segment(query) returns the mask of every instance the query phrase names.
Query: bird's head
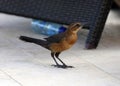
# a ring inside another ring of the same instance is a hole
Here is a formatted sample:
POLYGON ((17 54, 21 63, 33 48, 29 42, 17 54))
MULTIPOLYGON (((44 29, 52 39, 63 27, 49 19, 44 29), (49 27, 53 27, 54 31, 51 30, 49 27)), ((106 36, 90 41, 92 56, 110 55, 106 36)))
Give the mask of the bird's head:
POLYGON ((82 30, 83 24, 81 23, 73 23, 68 26, 68 30, 74 33, 77 33, 81 28, 82 30))

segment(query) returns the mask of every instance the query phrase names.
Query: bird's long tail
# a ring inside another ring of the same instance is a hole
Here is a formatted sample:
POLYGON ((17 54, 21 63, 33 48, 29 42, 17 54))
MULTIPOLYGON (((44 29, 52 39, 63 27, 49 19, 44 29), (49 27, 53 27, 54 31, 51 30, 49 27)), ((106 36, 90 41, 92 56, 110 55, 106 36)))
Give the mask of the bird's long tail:
POLYGON ((43 47, 47 49, 49 49, 49 42, 48 42, 44 40, 33 38, 25 36, 20 36, 19 39, 26 42, 34 43, 43 47))

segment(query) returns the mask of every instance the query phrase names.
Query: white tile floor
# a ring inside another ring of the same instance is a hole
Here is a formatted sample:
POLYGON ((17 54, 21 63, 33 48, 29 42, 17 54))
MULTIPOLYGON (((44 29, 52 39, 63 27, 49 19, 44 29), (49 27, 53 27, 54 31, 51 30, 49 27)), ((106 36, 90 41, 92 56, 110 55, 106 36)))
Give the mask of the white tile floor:
POLYGON ((69 50, 64 52, 60 55, 63 60, 69 65, 72 65, 76 68, 68 69, 61 69, 52 67, 51 64, 54 64, 49 51, 37 45, 20 41, 18 38, 21 35, 25 35, 37 38, 42 38, 46 36, 39 35, 32 32, 30 24, 31 20, 32 19, 27 19, 19 17, 2 14, 0 14, 0 67, 0 86, 120 86, 120 52, 120 39, 119 41, 120 33, 120 16, 118 15, 113 11, 111 11, 101 40, 99 45, 97 49, 93 50, 88 50, 84 49, 84 45, 85 41, 88 31, 84 30, 82 30, 79 34, 79 38, 78 42, 74 45, 72 49, 69 50))

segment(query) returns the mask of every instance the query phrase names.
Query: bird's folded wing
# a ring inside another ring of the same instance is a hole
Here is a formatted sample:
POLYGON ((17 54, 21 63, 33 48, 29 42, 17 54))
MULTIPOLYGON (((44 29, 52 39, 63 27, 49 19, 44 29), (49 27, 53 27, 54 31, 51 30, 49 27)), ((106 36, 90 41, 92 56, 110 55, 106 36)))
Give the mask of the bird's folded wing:
POLYGON ((65 36, 65 32, 61 33, 51 36, 47 38, 43 38, 46 40, 50 42, 51 43, 57 43, 61 41, 65 36))

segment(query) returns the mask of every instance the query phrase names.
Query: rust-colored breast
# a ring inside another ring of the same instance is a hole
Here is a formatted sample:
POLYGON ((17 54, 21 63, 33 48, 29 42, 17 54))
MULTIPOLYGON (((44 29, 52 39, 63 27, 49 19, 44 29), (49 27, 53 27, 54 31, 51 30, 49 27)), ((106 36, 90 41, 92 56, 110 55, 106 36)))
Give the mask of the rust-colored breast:
POLYGON ((77 40, 77 35, 76 34, 72 34, 72 35, 66 38, 66 41, 71 45, 73 45, 77 40))
POLYGON ((65 37, 58 43, 52 43, 50 46, 51 51, 54 52, 61 52, 68 49, 72 47, 72 46, 77 40, 77 34, 72 34, 70 35, 66 35, 66 37, 65 37))
POLYGON ((60 43, 55 43, 51 44, 50 48, 52 51, 53 52, 61 52, 70 48, 72 46, 70 45, 65 41, 61 41, 60 43))

